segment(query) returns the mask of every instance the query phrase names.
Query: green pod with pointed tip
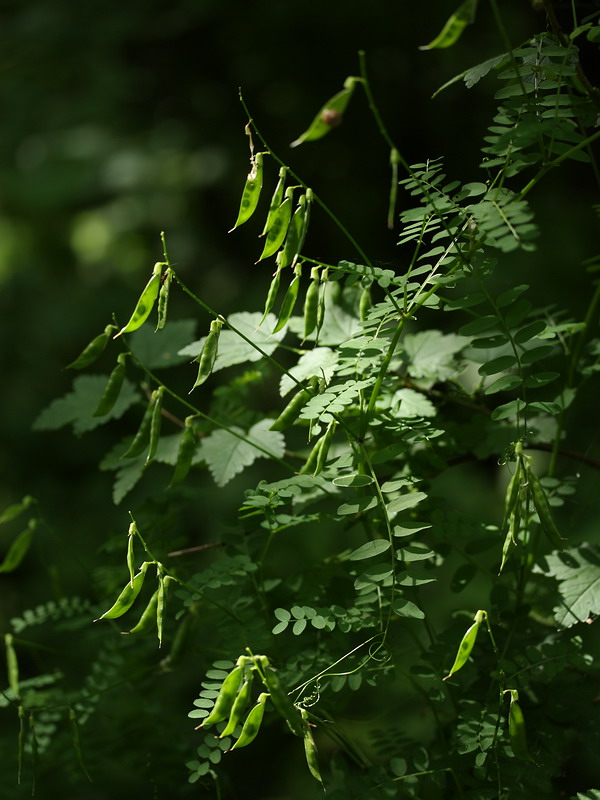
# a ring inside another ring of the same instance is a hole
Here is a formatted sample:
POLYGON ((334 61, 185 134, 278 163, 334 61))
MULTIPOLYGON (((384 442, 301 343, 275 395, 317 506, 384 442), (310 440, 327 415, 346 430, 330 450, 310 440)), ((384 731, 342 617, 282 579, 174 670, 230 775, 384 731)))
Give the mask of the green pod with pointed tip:
POLYGON ((257 703, 250 711, 244 723, 239 737, 230 749, 230 751, 249 745, 256 737, 259 731, 264 715, 266 699, 270 696, 266 693, 262 693, 259 697, 257 703))
POLYGON ((124 633, 139 635, 144 635, 153 631, 157 625, 157 613, 159 594, 159 588, 152 595, 137 624, 129 631, 124 633))
POLYGON ((277 711, 286 721, 291 731, 298 737, 302 738, 304 734, 304 724, 299 710, 292 702, 280 681, 277 671, 269 665, 263 667, 264 680, 274 706, 277 711))
POLYGON ((504 690, 510 693, 510 701, 508 727, 509 727, 509 740, 511 748, 515 756, 521 760, 534 762, 529 750, 527 740, 524 716, 520 705, 518 701, 518 690, 504 690))
POLYGON ((253 672, 251 672, 249 678, 245 680, 235 699, 231 709, 227 725, 218 738, 223 738, 234 733, 244 714, 250 702, 253 679, 253 672))
POLYGON ((259 201, 262 188, 263 178, 263 153, 257 153, 251 160, 251 165, 242 194, 238 216, 234 225, 229 232, 231 232, 249 219, 250 219, 257 207, 259 201))
POLYGON ((195 431, 191 421, 195 417, 191 416, 186 418, 183 432, 181 436, 178 448, 177 459, 174 472, 169 485, 171 487, 184 480, 187 476, 191 468, 197 444, 197 439, 195 431))
POLYGON ((282 166, 279 171, 279 178, 270 203, 266 221, 262 232, 259 236, 263 237, 268 233, 272 226, 275 217, 278 210, 281 205, 284 198, 285 182, 288 169, 286 166, 282 166))
POLYGON ((94 621, 95 622, 104 619, 117 619, 127 612, 132 606, 140 592, 144 582, 146 571, 151 562, 144 562, 141 567, 139 572, 134 576, 133 581, 128 581, 111 608, 94 621))
POLYGON ((154 267, 152 275, 139 298, 132 314, 129 320, 123 328, 113 337, 115 339, 123 334, 132 332, 138 329, 146 320, 153 308, 159 292, 162 270, 165 265, 165 262, 157 262, 154 267))
POLYGON ((293 190, 290 186, 286 193, 286 198, 276 211, 271 222, 262 252, 256 263, 276 253, 284 241, 289 227, 292 216, 292 202, 293 190))
POLYGON ((204 344, 201 352, 195 360, 199 363, 198 373, 194 384, 190 392, 205 382, 211 374, 218 354, 218 347, 220 332, 223 325, 223 321, 219 319, 215 319, 211 323, 209 332, 204 344))
POLYGON ((539 480, 532 470, 528 468, 527 473, 527 478, 531 493, 532 499, 543 529, 553 546, 562 549, 564 540, 557 528, 544 490, 539 480))
POLYGON ((449 673, 445 676, 443 680, 447 680, 465 665, 472 651, 477 638, 478 631, 482 622, 484 621, 486 615, 485 611, 479 610, 475 616, 474 622, 466 631, 460 643, 454 663, 449 673))
POLYGON ((116 403, 123 385, 125 376, 125 364, 126 354, 121 353, 118 357, 118 363, 112 371, 98 405, 93 415, 95 417, 104 416, 110 412, 116 403))
POLYGON ((241 684, 244 672, 244 665, 237 665, 227 676, 224 680, 214 704, 213 708, 210 713, 203 721, 199 727, 201 728, 207 725, 215 724, 223 721, 228 718, 241 684))
POLYGON ((301 265, 297 264, 295 270, 295 274, 284 296, 279 313, 277 322, 272 332, 273 334, 284 328, 292 315, 297 299, 299 291, 301 265))
POLYGON ((92 340, 84 349, 77 358, 66 367, 68 369, 81 369, 86 367, 95 361, 103 352, 112 334, 118 328, 113 324, 106 326, 103 332, 92 340))
POLYGON ((157 324, 155 331, 161 330, 165 325, 167 320, 168 300, 169 300, 170 288, 173 276, 173 270, 169 266, 161 279, 162 280, 158 297, 157 312, 158 315, 157 324))

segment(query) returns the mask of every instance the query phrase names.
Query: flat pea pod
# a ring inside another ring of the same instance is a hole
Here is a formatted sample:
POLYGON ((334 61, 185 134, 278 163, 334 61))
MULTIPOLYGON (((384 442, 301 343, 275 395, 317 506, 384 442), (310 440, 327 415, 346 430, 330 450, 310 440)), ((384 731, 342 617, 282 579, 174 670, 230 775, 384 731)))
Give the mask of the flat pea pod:
POLYGON ((77 358, 66 367, 68 369, 81 369, 86 367, 92 363, 101 355, 114 331, 117 330, 117 326, 111 324, 106 326, 103 332, 94 338, 84 349, 77 358))
POLYGON ((4 509, 4 510, 0 515, 0 524, 4 524, 15 519, 20 515, 36 501, 32 496, 26 495, 19 503, 13 504, 4 509))
POLYGON ((293 312, 298 295, 300 282, 301 266, 299 263, 295 268, 295 274, 283 298, 277 321, 272 333, 274 334, 283 328, 288 322, 293 312))
POLYGON ((161 330, 165 326, 167 318, 168 303, 170 291, 170 286, 172 282, 173 274, 172 268, 168 267, 161 279, 161 284, 158 297, 157 310, 158 317, 157 322, 156 331, 161 330))
POLYGON ((322 438, 322 444, 318 453, 314 473, 314 475, 318 475, 323 469, 328 456, 332 440, 337 426, 337 420, 332 420, 329 424, 323 437, 322 438))
POLYGON ((294 265, 300 251, 302 244, 302 237, 307 210, 306 209, 306 194, 302 194, 299 198, 297 206, 295 210, 288 228, 284 244, 278 255, 276 262, 280 268, 284 268, 290 265, 294 265))
POLYGON ((326 296, 328 275, 329 270, 326 267, 321 274, 321 284, 317 312, 316 323, 317 339, 320 332, 324 321, 325 315, 326 296))
POLYGON ((244 713, 249 705, 253 681, 253 672, 251 672, 249 678, 245 680, 234 702, 230 712, 228 721, 226 726, 219 736, 220 739, 233 734, 241 720, 244 713))
POLYGON ((263 671, 264 680, 276 710, 286 721, 291 731, 298 737, 302 738, 304 734, 304 724, 299 710, 292 702, 284 688, 275 669, 268 664, 268 660, 264 656, 262 660, 263 666, 263 671))
POLYGON ((139 572, 134 576, 133 581, 128 581, 111 608, 94 621, 95 622, 104 619, 115 619, 120 617, 128 611, 132 606, 140 592, 143 585, 147 569, 151 562, 144 562, 141 567, 139 572))
POLYGON ((313 395, 317 383, 317 379, 311 379, 310 387, 305 388, 296 393, 289 402, 270 427, 270 430, 278 431, 282 431, 288 428, 298 417, 302 409, 313 395))
POLYGON ((454 663, 449 673, 444 677, 444 681, 448 679, 459 670, 467 662, 475 643, 480 626, 487 616, 486 612, 482 610, 478 610, 475 616, 473 624, 466 631, 460 643, 454 663))
POLYGON ((258 327, 260 327, 273 308, 276 300, 279 289, 281 277, 281 268, 278 268, 273 277, 269 288, 262 317, 258 327))
POLYGON ((191 416, 185 419, 185 426, 180 439, 178 448, 177 459, 174 472, 168 487, 173 486, 186 478, 191 468, 197 444, 197 437, 192 422, 195 416, 191 416))
POLYGON ((371 307, 372 303, 371 298, 371 291, 370 286, 366 286, 362 288, 362 290, 359 299, 359 316, 360 320, 364 322, 367 318, 368 312, 371 307))
POLYGON ((127 451, 123 454, 122 458, 134 458, 140 456, 148 447, 150 440, 152 423, 158 396, 157 391, 153 392, 146 408, 139 427, 127 451))
POLYGON ((264 715, 265 705, 266 701, 269 696, 266 692, 259 695, 257 703, 250 711, 244 723, 239 737, 230 749, 230 751, 249 745, 256 737, 259 731, 264 715))
POLYGON ((126 333, 130 333, 138 329, 145 321, 149 315, 159 294, 161 276, 164 265, 165 266, 164 262, 157 262, 154 267, 152 275, 141 294, 130 318, 126 325, 112 338, 116 338, 126 333))
POLYGON ((156 628, 157 618, 157 611, 159 591, 158 588, 151 597, 138 622, 127 634, 142 635, 150 633, 156 628))
POLYGON ((126 561, 130 577, 130 584, 133 584, 135 573, 135 559, 134 544, 135 538, 138 533, 137 527, 135 522, 130 522, 128 533, 127 552, 126 561))
POLYGON ((205 341, 201 352, 195 360, 199 363, 198 373, 194 384, 190 392, 206 381, 211 374, 218 354, 218 345, 220 333, 223 323, 221 319, 214 319, 211 323, 209 332, 205 341))
POLYGON ((112 371, 98 405, 93 415, 95 417, 104 416, 110 412, 117 401, 125 378, 125 366, 126 354, 121 353, 118 357, 118 363, 112 371))
POLYGON ((244 672, 244 666, 239 664, 227 675, 224 680, 214 704, 213 708, 208 716, 204 719, 199 728, 209 725, 221 722, 228 718, 241 684, 244 672))
POLYGON ((293 189, 291 186, 286 192, 286 198, 279 207, 273 217, 264 245, 263 250, 256 263, 276 253, 282 244, 286 236, 292 215, 292 205, 293 189))
POLYGON ((17 699, 20 697, 19 682, 19 669, 17 657, 13 642, 13 637, 11 633, 6 633, 4 638, 5 642, 7 669, 9 685, 14 694, 17 699))
POLYGON ((543 529, 551 543, 557 548, 562 549, 564 540, 557 528, 544 490, 537 477, 529 467, 527 470, 527 479, 534 505, 540 520, 543 529))
POLYGON ((509 718, 508 722, 509 732, 509 740, 511 748, 515 756, 520 759, 526 761, 534 761, 529 751, 527 740, 524 716, 518 700, 519 696, 517 690, 509 689, 504 692, 510 694, 509 718))
POLYGON ((258 204, 262 188, 263 180, 263 153, 258 153, 253 157, 251 157, 251 165, 242 194, 238 216, 234 225, 229 232, 231 232, 249 219, 253 214, 258 204))
POLYGON ((13 571, 20 565, 28 551, 32 541, 33 535, 39 523, 37 519, 34 518, 29 520, 27 527, 18 534, 11 544, 4 558, 0 563, 0 573, 8 573, 13 571))
POLYGON ((282 166, 279 171, 278 181, 271 200, 264 228, 260 236, 263 237, 269 232, 273 224, 277 212, 284 198, 285 182, 288 170, 287 166, 282 166))
POLYGON ((303 339, 305 339, 314 331, 317 326, 320 291, 319 267, 313 267, 311 271, 311 282, 307 290, 305 298, 303 311, 304 325, 303 339))
POLYGON ((318 754, 308 719, 308 713, 305 708, 300 711, 304 725, 304 731, 303 738, 306 761, 310 772, 315 779, 321 783, 323 783, 318 760, 318 754))
POLYGON ((521 467, 521 458, 518 458, 515 470, 508 484, 506 492, 504 506, 503 529, 508 525, 510 517, 516 507, 519 497, 521 485, 522 468, 521 467))
POLYGON ((152 413, 150 427, 149 448, 145 463, 147 465, 153 460, 157 450, 160 438, 161 425, 162 421, 162 400, 164 392, 164 387, 160 386, 155 392, 155 396, 152 413))
POLYGON ((299 474, 313 474, 324 442, 324 434, 317 441, 313 447, 305 463, 299 471, 299 474))
POLYGON ((289 145, 295 147, 307 141, 314 141, 319 139, 326 135, 333 128, 340 124, 344 112, 353 93, 354 86, 360 79, 353 77, 348 77, 344 83, 344 88, 325 103, 316 115, 308 129, 289 145))
POLYGON ((173 579, 169 576, 164 576, 162 569, 162 567, 159 567, 158 581, 156 614, 157 628, 157 634, 159 642, 159 647, 162 647, 164 621, 166 598, 166 589, 169 581, 173 579))

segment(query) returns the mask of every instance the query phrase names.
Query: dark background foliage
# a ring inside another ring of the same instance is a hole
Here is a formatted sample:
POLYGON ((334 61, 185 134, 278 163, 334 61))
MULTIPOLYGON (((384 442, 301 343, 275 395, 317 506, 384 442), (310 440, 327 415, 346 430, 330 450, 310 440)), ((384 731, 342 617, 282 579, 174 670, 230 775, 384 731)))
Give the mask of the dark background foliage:
MULTIPOLYGON (((0 11, 0 287, 2 406, 0 507, 28 493, 36 495, 51 526, 19 573, 2 581, 1 630, 24 606, 64 594, 84 594, 102 544, 127 524, 125 508, 111 506, 109 476, 95 468, 106 447, 102 429, 79 440, 65 433, 31 433, 33 419, 49 401, 67 391, 71 377, 61 370, 115 314, 123 321, 155 261, 161 257, 159 233, 165 229, 172 258, 185 281, 223 313, 239 309, 258 310, 269 279, 267 267, 253 264, 257 250, 254 229, 226 233, 233 221, 247 167, 246 119, 238 98, 238 86, 270 145, 315 187, 378 264, 397 266, 396 233, 385 228, 389 154, 379 145, 362 96, 351 105, 342 127, 320 144, 289 152, 288 145, 306 126, 324 99, 340 89, 344 78, 358 70, 357 50, 365 49, 372 82, 382 112, 409 162, 446 154, 449 176, 478 180, 479 144, 494 105, 482 84, 468 92, 458 83, 431 101, 430 95, 451 76, 504 49, 487 4, 481 4, 476 25, 467 30, 458 48, 435 52, 418 51, 441 27, 450 9, 444 1, 419 6, 385 1, 331 0, 233 2, 229 0, 142 0, 74 3, 63 0, 6 1, 0 11)), ((543 301, 581 307, 589 284, 579 262, 594 254, 585 232, 594 228, 584 167, 578 202, 564 205, 560 171, 548 181, 536 203, 542 227, 550 232, 534 257, 516 255, 506 285, 517 279, 542 286, 543 301), (571 238, 560 235, 564 219, 571 238)), ((125 691, 123 701, 144 709, 126 736, 146 741, 151 729, 153 759, 173 742, 160 743, 161 725, 151 725, 166 710, 153 707, 152 685, 140 681, 134 696, 125 691)), ((126 755, 85 797, 117 797, 117 785, 150 795, 151 785, 124 776, 143 767, 147 752, 126 755)), ((310 250, 323 261, 357 257, 324 217, 311 226, 310 250)), ((528 3, 515 0, 504 8, 510 39, 515 44, 540 28, 540 13, 528 3)), ((579 445, 597 456, 597 427, 583 425, 579 445)), ((186 709, 190 695, 173 680, 172 692, 186 709)), ((96 734, 104 747, 110 740, 109 728, 96 734)), ((248 759, 268 758, 261 745, 248 759)), ((201 501, 212 502, 210 489, 203 489, 201 501)), ((595 410, 581 409, 582 424, 595 410)), ((59 764, 52 785, 61 786, 59 764)), ((193 521, 199 541, 202 523, 193 521)), ((188 744, 181 742, 181 764, 188 744)), ((576 165, 568 180, 578 180, 576 165)))

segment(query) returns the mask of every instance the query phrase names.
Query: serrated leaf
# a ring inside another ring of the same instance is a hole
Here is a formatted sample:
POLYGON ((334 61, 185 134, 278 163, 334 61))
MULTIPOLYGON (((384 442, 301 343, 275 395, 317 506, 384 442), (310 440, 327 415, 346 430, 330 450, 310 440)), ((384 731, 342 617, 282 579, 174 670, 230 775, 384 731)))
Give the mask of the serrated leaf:
POLYGON ((420 417, 427 418, 434 417, 437 412, 435 406, 424 394, 409 388, 402 388, 395 393, 392 399, 392 406, 397 409, 396 413, 403 418, 409 418, 420 417))
POLYGON ((149 369, 168 368, 185 362, 189 359, 180 352, 194 337, 197 325, 196 320, 177 320, 171 322, 161 330, 155 331, 149 326, 143 326, 130 335, 130 345, 137 358, 149 369))
MULTIPOLYGON (((268 314, 263 323, 259 326, 262 316, 261 312, 238 312, 230 315, 227 320, 231 324, 268 356, 274 352, 285 335, 285 328, 272 335, 271 332, 277 321, 273 314, 268 314)), ((213 368, 213 373, 225 368, 239 364, 259 361, 263 356, 259 350, 236 333, 225 326, 220 332, 218 353, 213 368)), ((206 337, 184 347, 179 351, 179 355, 192 358, 196 358, 202 350, 206 337)))
POLYGON ((131 382, 125 378, 117 401, 108 413, 100 417, 93 416, 105 389, 109 375, 79 375, 73 382, 72 391, 61 398, 56 399, 40 413, 33 425, 34 430, 55 430, 72 423, 74 432, 78 435, 94 429, 112 419, 119 419, 128 408, 140 399, 140 395, 131 382))
POLYGON ((588 619, 591 614, 600 614, 600 550, 591 544, 583 544, 577 548, 570 548, 563 551, 553 553, 546 557, 548 568, 547 575, 555 578, 559 583, 559 593, 563 602, 554 609, 555 620, 560 626, 568 627, 588 619))
POLYGON ((238 428, 233 429, 250 441, 243 440, 226 430, 217 430, 213 432, 203 440, 199 448, 200 457, 207 463, 216 484, 220 487, 224 486, 234 477, 246 467, 252 464, 257 458, 268 457, 262 450, 266 450, 276 458, 280 458, 284 455, 285 443, 283 435, 278 432, 269 430, 271 423, 271 419, 265 419, 256 424, 246 433, 238 428), (261 449, 253 446, 250 442, 255 442, 261 449))
MULTIPOLYGON (((289 373, 299 381, 312 377, 324 378, 328 384, 334 372, 338 359, 338 353, 327 347, 316 347, 301 356, 296 365, 289 369, 289 373)), ((297 387, 297 385, 286 373, 281 377, 279 389, 283 398, 288 392, 297 387)))
POLYGON ((349 555, 349 560, 354 561, 366 559, 377 556, 386 551, 390 548, 391 544, 388 540, 382 539, 378 539, 366 543, 355 550, 349 555))
POLYGON ((470 342, 470 338, 452 334, 444 334, 438 330, 429 330, 407 335, 402 343, 408 360, 408 372, 412 377, 440 381, 446 380, 455 375, 460 369, 455 360, 455 356, 470 342))

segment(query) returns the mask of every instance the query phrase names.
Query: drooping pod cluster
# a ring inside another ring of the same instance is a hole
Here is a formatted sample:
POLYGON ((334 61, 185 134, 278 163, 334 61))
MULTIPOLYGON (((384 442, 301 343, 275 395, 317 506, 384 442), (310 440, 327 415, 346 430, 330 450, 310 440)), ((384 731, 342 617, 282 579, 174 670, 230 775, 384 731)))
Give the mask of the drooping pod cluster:
POLYGON ((501 573, 513 549, 519 542, 519 535, 524 524, 529 522, 529 510, 532 505, 536 513, 541 527, 549 541, 555 548, 562 549, 564 540, 556 526, 546 493, 539 479, 532 469, 530 457, 524 454, 522 442, 517 442, 515 446, 516 463, 514 472, 508 484, 505 496, 502 529, 505 533, 500 570, 501 573))
POLYGON ((294 704, 281 682, 278 672, 271 666, 268 658, 263 655, 242 656, 237 659, 234 667, 224 678, 212 708, 201 724, 197 726, 196 730, 226 722, 219 735, 220 739, 231 736, 235 736, 235 741, 227 752, 242 748, 252 743, 260 730, 268 705, 272 705, 274 709, 285 721, 290 731, 303 741, 307 764, 312 775, 322 783, 318 764, 317 751, 306 710, 294 704), (252 702, 253 687, 256 678, 266 691, 259 692, 257 698, 252 702))

